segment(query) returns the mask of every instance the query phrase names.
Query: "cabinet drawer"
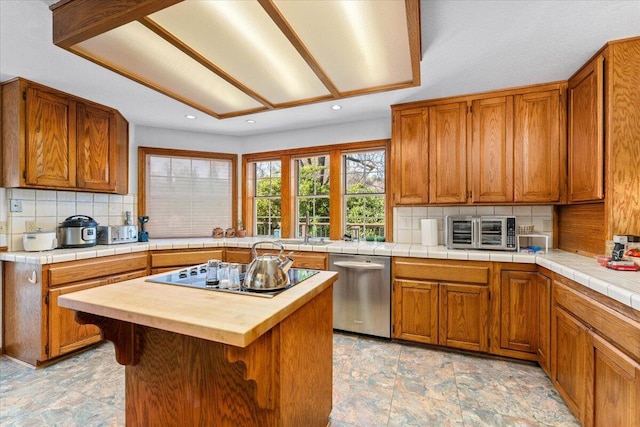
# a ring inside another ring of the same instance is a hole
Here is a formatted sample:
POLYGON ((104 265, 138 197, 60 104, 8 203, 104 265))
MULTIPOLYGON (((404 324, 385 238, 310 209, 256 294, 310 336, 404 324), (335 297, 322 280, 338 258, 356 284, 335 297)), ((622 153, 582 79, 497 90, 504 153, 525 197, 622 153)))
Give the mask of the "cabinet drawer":
POLYGON ((327 270, 327 255, 325 254, 310 253, 304 252, 296 252, 290 257, 294 260, 293 267, 296 268, 304 268, 322 270, 327 270))
POLYGON ((222 259, 224 250, 223 248, 215 248, 217 249, 203 250, 184 250, 160 252, 151 252, 151 268, 172 267, 179 267, 205 263, 210 259, 222 259))
POLYGON ((131 271, 147 269, 147 252, 140 253, 110 256, 101 258, 95 258, 79 261, 51 265, 48 270, 48 278, 50 287, 101 277, 125 273, 131 271))
POLYGON ((488 263, 468 261, 423 260, 415 258, 393 258, 393 277, 398 278, 411 279, 465 283, 488 284, 490 273, 490 268, 488 263))

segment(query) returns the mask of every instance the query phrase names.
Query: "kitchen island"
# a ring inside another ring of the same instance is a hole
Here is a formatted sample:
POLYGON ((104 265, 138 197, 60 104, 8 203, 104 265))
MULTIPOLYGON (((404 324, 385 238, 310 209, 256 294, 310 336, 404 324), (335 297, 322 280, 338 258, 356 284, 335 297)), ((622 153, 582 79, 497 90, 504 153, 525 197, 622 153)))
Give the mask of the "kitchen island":
POLYGON ((187 288, 148 282, 143 278, 90 289, 61 296, 58 304, 76 311, 78 322, 100 326, 102 337, 114 343, 118 362, 126 366, 126 421, 128 426, 170 425, 177 426, 327 426, 332 406, 332 286, 337 277, 336 273, 323 271, 272 298, 187 288))

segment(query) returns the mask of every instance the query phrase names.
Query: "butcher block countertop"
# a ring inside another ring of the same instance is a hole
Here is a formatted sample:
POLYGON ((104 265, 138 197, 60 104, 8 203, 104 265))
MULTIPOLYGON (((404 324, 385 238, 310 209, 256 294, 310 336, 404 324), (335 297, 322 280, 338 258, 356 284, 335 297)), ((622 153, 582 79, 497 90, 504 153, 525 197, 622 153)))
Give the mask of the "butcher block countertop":
POLYGON ((60 306, 78 311, 115 319, 239 347, 246 347, 263 334, 329 287, 337 278, 337 272, 321 271, 315 275, 271 298, 192 288, 149 282, 142 278, 94 288, 60 296, 58 301, 60 306))

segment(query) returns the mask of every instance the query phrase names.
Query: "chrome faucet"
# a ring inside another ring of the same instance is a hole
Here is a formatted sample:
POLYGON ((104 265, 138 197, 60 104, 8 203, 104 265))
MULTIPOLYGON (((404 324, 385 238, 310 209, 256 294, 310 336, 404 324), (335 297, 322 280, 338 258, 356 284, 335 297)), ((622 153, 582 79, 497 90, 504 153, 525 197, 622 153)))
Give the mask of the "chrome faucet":
POLYGON ((303 224, 303 235, 304 243, 307 244, 309 243, 309 237, 310 218, 308 210, 306 213, 305 224, 303 224))

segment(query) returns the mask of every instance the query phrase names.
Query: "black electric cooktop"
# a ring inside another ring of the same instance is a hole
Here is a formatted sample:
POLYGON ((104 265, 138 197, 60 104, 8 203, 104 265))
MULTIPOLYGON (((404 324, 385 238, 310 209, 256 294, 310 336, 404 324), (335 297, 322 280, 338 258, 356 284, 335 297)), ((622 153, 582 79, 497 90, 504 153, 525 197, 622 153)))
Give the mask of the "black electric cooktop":
MULTIPOLYGON (((291 283, 285 288, 271 291, 243 289, 241 285, 238 289, 220 288, 219 285, 213 286, 206 285, 206 278, 207 264, 200 264, 165 275, 146 279, 146 281, 156 283, 173 285, 224 292, 270 298, 296 285, 318 273, 318 270, 291 268, 287 273, 291 283)), ((240 282, 243 282, 246 270, 248 266, 245 264, 240 264, 240 282)))

